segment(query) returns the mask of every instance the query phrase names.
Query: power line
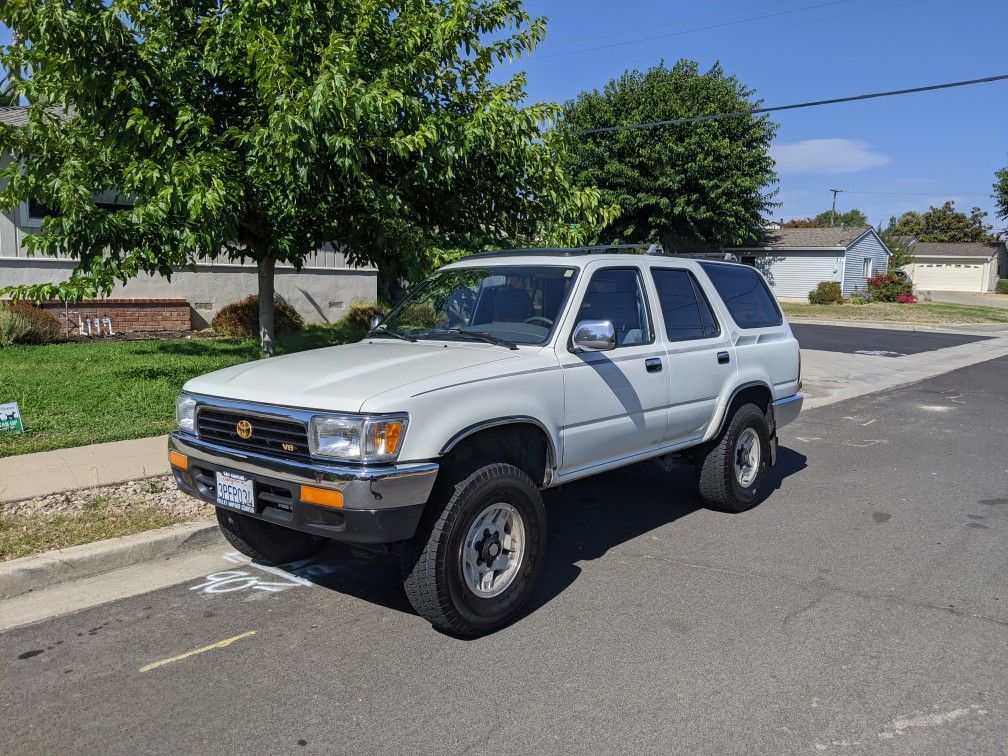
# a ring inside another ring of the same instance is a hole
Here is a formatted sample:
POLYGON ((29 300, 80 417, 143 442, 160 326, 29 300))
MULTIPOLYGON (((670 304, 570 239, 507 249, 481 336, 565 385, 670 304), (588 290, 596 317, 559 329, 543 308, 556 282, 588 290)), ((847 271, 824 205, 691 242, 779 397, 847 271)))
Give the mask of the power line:
POLYGON ((927 92, 1008 80, 1008 73, 988 77, 895 90, 862 94, 844 97, 825 99, 778 106, 756 108, 749 110, 703 115, 645 123, 640 123, 610 126, 572 132, 577 136, 581 136, 630 130, 641 130, 676 125, 743 117, 774 112, 806 108, 916 93, 927 92))
POLYGON ((851 0, 829 0, 831 1, 804 7, 791 9, 699 27, 660 34, 636 39, 628 40, 590 47, 558 52, 539 56, 533 55, 526 60, 541 60, 568 55, 608 49, 677 36, 700 31, 710 30, 802 12, 847 3, 851 0))
POLYGON ((843 189, 841 193, 864 195, 899 196, 905 196, 909 197, 914 196, 926 197, 953 196, 977 196, 990 197, 992 192, 942 192, 938 191, 930 192, 903 192, 881 191, 863 191, 859 190, 843 189))

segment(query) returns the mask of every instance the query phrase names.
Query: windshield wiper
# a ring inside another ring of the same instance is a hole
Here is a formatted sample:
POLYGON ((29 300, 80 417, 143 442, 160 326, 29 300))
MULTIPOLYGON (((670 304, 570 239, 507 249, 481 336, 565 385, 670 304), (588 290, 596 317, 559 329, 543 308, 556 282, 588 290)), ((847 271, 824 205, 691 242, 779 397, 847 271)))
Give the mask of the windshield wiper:
POLYGON ((391 336, 395 338, 413 343, 417 342, 416 338, 410 335, 385 328, 376 328, 371 330, 366 334, 366 338, 368 337, 386 335, 391 336))
POLYGON ((499 346, 505 347, 511 350, 518 350, 518 345, 513 342, 494 336, 486 332, 468 331, 457 328, 452 328, 439 331, 457 336, 468 337, 487 343, 499 346))

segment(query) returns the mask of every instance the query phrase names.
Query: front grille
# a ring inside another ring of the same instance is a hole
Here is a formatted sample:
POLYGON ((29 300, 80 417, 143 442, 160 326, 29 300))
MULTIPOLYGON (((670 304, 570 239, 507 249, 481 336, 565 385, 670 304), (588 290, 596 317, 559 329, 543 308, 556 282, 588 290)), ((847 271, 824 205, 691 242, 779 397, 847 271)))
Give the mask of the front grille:
POLYGON ((199 438, 237 449, 304 461, 310 461, 307 432, 303 423, 293 420, 244 414, 236 411, 225 411, 202 406, 197 413, 197 430, 199 438), (252 425, 252 436, 245 440, 238 435, 237 426, 241 421, 246 421, 252 425))

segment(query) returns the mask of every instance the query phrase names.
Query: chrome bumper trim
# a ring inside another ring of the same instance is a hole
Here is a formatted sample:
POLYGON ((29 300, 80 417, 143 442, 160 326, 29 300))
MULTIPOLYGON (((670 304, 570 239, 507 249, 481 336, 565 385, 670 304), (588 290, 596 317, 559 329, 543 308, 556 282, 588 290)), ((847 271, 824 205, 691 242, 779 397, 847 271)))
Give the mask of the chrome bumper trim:
POLYGON ((299 484, 316 485, 341 491, 344 498, 344 510, 365 510, 388 509, 425 503, 429 498, 439 467, 436 462, 405 463, 388 466, 357 466, 287 460, 229 448, 182 433, 174 433, 169 437, 168 448, 185 455, 196 462, 203 461, 211 465, 254 475, 259 475, 299 484))
POLYGON ((776 400, 772 403, 774 414, 775 429, 779 429, 787 425, 796 420, 802 408, 804 400, 803 395, 796 394, 782 399, 776 400))

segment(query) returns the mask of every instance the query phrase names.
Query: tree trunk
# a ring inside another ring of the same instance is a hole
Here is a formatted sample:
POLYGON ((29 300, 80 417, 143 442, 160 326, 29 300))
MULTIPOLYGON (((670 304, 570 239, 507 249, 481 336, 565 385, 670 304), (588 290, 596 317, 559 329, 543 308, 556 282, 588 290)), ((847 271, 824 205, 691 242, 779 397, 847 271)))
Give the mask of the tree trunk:
POLYGON ((274 335, 274 292, 275 258, 267 257, 257 262, 259 319, 259 332, 261 348, 265 354, 271 357, 275 354, 274 335))

